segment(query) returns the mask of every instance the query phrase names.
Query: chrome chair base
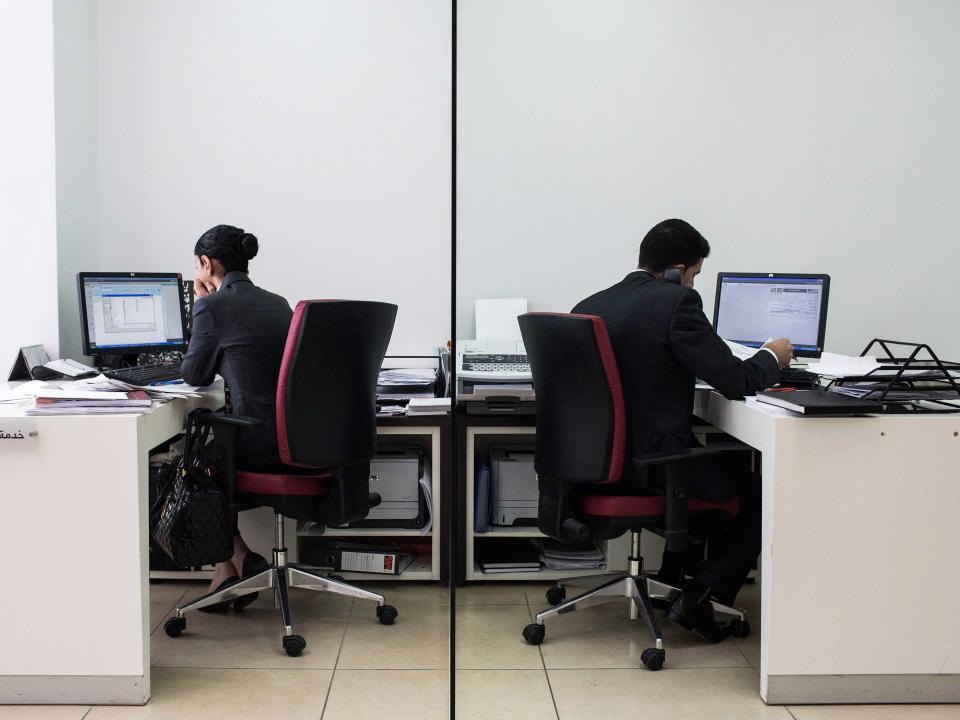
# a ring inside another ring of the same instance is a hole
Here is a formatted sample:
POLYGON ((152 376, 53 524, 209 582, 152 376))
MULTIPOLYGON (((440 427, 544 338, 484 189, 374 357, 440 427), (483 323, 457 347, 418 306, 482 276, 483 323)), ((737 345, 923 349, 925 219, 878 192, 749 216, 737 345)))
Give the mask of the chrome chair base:
MULTIPOLYGON (((265 570, 222 589, 210 592, 176 608, 175 615, 166 621, 165 630, 170 637, 178 637, 187 624, 184 614, 224 602, 229 602, 262 591, 272 589, 274 593, 275 607, 280 610, 284 629, 283 648, 288 655, 295 656, 300 654, 307 644, 301 636, 294 634, 289 599, 289 589, 293 588, 324 592, 375 602, 377 620, 384 625, 391 625, 398 615, 395 608, 386 604, 384 596, 356 587, 336 577, 330 577, 302 564, 287 564, 287 549, 279 543, 273 552, 273 564, 265 570)), ((283 540, 283 517, 278 515, 277 538, 283 540)))
MULTIPOLYGON (((631 620, 644 619, 654 640, 654 647, 646 649, 641 656, 642 661, 650 670, 657 670, 662 667, 665 657, 662 633, 654 614, 653 599, 672 603, 680 594, 680 589, 642 573, 642 559, 639 555, 639 533, 634 533, 632 554, 629 560, 629 572, 560 580, 555 584, 561 594, 558 603, 538 613, 535 617, 535 622, 524 627, 523 637, 532 644, 539 645, 545 637, 544 622, 548 619, 573 612, 588 607, 624 599, 630 600, 628 613, 631 620), (562 598, 566 585, 582 585, 597 581, 597 577, 606 578, 602 584, 569 599, 562 598)), ((736 622, 746 625, 746 614, 743 610, 711 600, 714 612, 730 617, 736 622)))

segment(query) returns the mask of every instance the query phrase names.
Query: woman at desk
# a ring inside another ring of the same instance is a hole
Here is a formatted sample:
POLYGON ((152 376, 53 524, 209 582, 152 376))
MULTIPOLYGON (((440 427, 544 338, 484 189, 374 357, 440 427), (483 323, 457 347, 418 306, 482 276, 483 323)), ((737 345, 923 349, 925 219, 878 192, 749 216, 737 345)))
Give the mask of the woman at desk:
MULTIPOLYGON (((205 232, 197 242, 194 250, 196 273, 194 284, 196 299, 193 309, 191 337, 188 350, 182 361, 181 371, 186 383, 207 386, 219 374, 224 378, 235 414, 259 418, 264 423, 254 432, 242 432, 237 449, 237 467, 248 470, 265 470, 281 465, 277 443, 276 396, 279 372, 292 312, 285 298, 253 285, 247 273, 249 260, 258 255, 258 238, 242 229, 227 225, 218 225, 205 232)), ((234 541, 234 554, 230 560, 216 565, 210 588, 216 590, 265 570, 268 564, 265 558, 249 549, 238 532, 234 541)), ((235 609, 246 607, 257 597, 255 593, 233 601, 235 609)), ((207 611, 227 609, 229 601, 209 607, 207 611)))

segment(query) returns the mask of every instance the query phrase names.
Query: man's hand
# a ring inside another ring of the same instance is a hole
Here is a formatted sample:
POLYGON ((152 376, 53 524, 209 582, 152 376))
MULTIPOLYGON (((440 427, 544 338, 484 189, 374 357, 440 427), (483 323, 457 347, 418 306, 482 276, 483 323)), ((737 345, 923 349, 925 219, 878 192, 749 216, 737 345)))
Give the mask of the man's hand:
POLYGON ((764 344, 763 347, 772 350, 776 355, 781 367, 787 367, 794 355, 794 349, 790 341, 784 337, 780 339, 773 340, 764 344))
POLYGON ((197 277, 194 281, 194 292, 196 298, 204 297, 211 294, 217 290, 212 284, 205 282, 197 277))

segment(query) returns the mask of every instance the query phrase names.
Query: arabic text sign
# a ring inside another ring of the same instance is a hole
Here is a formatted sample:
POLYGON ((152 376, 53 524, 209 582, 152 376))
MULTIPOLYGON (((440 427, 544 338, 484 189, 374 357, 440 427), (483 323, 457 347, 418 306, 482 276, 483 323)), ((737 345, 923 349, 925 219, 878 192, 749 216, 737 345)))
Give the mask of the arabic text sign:
POLYGON ((35 419, 31 418, 0 418, 0 452, 4 448, 21 448, 35 444, 38 436, 35 419))

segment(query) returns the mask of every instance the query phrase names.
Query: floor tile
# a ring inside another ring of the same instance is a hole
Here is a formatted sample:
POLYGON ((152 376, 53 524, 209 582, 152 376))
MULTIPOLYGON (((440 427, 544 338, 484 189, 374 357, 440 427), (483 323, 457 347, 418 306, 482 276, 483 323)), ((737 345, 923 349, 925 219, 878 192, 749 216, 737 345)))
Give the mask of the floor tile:
POLYGON ((449 667, 449 607, 444 605, 418 604, 398 604, 399 617, 393 625, 383 626, 376 619, 374 605, 358 601, 354 607, 343 641, 337 665, 337 669, 443 669, 449 667))
POLYGON ((538 649, 526 643, 521 634, 524 627, 531 622, 529 607, 525 605, 482 605, 463 607, 457 606, 456 649, 457 669, 543 669, 543 663, 538 649))
POLYGON ((548 674, 560 720, 592 720, 605 717, 625 717, 625 708, 642 709, 642 716, 661 720, 792 720, 785 707, 765 705, 759 695, 759 680, 752 668, 721 668, 717 669, 667 669, 657 672, 642 670, 549 670, 548 674))
POLYGON ((960 720, 960 704, 947 705, 832 705, 790 706, 789 710, 797 720, 960 720))
POLYGON ((444 670, 349 670, 337 669, 322 720, 381 720, 385 718, 415 718, 419 720, 447 720, 449 704, 449 673, 444 670))
POLYGON ((458 720, 512 720, 517 717, 526 720, 558 720, 546 675, 543 670, 458 670, 456 674, 456 716, 458 720))
MULTIPOLYGON (((547 669, 600 668, 643 668, 640 658, 645 649, 653 646, 653 639, 643 619, 633 621, 628 618, 628 605, 626 599, 605 605, 590 607, 568 614, 548 619, 545 623, 546 637, 541 647, 547 669)), ((717 668, 750 667, 748 662, 731 639, 712 645, 692 633, 665 620, 662 613, 657 612, 657 619, 663 634, 667 668, 717 668)))
POLYGON ((60 705, 46 706, 42 705, 22 706, 12 706, 0 705, 0 720, 82 720, 89 710, 90 706, 74 706, 60 705))
POLYGON ((421 605, 428 605, 432 607, 449 606, 449 588, 438 584, 427 584, 390 581, 373 582, 351 581, 359 587, 381 595, 385 598, 385 602, 398 608, 402 613, 404 606, 412 604, 421 605))
POLYGON ((456 599, 457 607, 463 607, 477 605, 528 604, 527 592, 529 590, 535 594, 539 592, 541 599, 548 585, 537 585, 510 583, 489 582, 458 587, 456 591, 456 599))
POLYGON ((150 603, 167 603, 174 605, 188 592, 195 594, 204 590, 207 586, 208 582, 184 581, 154 581, 149 584, 150 603))
MULTIPOLYGON (((352 599, 318 593, 294 591, 291 596, 294 633, 303 636, 308 644, 301 657, 290 658, 282 650, 281 639, 284 633, 280 613, 273 607, 272 593, 261 592, 260 597, 246 609, 240 612, 207 613, 193 612, 187 615, 187 628, 179 638, 169 638, 161 627, 151 635, 151 664, 155 667, 216 668, 267 668, 334 669, 349 616, 352 599)), ((199 595, 198 589, 187 597, 199 595)))
POLYGON ((186 718, 201 718, 205 720, 234 720, 239 717, 248 720, 270 720, 277 717, 286 720, 318 720, 321 716, 332 674, 329 670, 293 670, 281 672, 274 670, 224 670, 168 668, 153 670, 151 699, 145 707, 97 706, 92 709, 85 720, 182 720, 186 718))

